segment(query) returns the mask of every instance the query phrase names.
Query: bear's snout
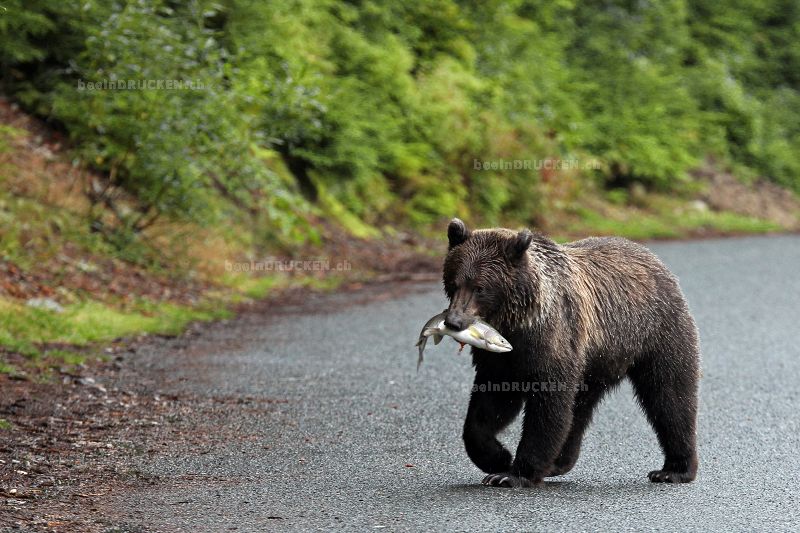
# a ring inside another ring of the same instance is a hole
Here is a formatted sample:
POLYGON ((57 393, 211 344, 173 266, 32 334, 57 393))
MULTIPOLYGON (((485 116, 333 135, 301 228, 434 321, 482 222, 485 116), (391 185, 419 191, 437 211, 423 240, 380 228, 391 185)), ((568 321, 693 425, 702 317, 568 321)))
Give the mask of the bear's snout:
POLYGON ((445 318, 445 326, 450 329, 456 331, 461 331, 467 328, 474 318, 467 315, 459 310, 451 310, 447 314, 445 318))
POLYGON ((460 287, 453 296, 445 319, 445 325, 450 329, 456 331, 462 331, 468 327, 479 315, 474 295, 474 291, 468 287, 460 287))

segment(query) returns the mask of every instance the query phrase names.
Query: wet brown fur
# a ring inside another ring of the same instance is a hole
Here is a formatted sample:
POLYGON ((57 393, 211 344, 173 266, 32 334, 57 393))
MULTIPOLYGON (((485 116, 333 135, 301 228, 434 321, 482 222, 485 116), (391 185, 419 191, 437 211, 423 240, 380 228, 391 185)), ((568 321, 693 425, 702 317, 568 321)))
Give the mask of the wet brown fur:
POLYGON ((444 263, 443 283, 451 304, 447 320, 453 328, 469 315, 477 314, 492 325, 515 346, 512 352, 500 355, 472 349, 476 376, 464 431, 465 448, 474 463, 489 474, 483 482, 490 485, 523 486, 540 482, 544 477, 567 473, 578 458, 581 440, 594 410, 606 392, 628 376, 665 453, 665 466, 648 474, 652 481, 682 482, 694 480, 697 468, 695 436, 699 351, 697 330, 677 281, 659 259, 644 247, 621 238, 590 238, 560 246, 543 235, 499 229, 469 231, 457 218, 448 227, 450 249, 444 263), (496 435, 524 408, 523 434, 514 458, 496 439, 496 435), (524 383, 560 382, 567 390, 524 391, 524 383), (517 391, 493 391, 490 384, 519 383, 517 391))

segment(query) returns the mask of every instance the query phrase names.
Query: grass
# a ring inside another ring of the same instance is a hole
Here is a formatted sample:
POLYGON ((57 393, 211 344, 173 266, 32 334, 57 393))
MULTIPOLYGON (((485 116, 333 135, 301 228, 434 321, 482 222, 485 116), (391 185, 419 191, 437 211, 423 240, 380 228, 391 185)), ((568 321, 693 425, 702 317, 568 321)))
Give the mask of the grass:
POLYGON ((10 300, 0 299, 0 345, 28 356, 39 355, 41 345, 52 343, 61 343, 83 346, 141 333, 179 334, 190 321, 208 320, 230 316, 230 312, 223 307, 202 306, 194 308, 167 303, 139 302, 133 310, 122 311, 98 302, 87 301, 67 306, 62 313, 33 308, 10 300))
POLYGON ((176 335, 183 331, 190 322, 211 320, 230 317, 232 313, 223 302, 208 301, 195 307, 182 306, 170 303, 155 303, 147 301, 139 301, 124 311, 107 304, 90 300, 65 306, 64 311, 59 313, 47 310, 32 308, 18 302, 0 298, 0 346, 8 351, 20 354, 25 357, 13 359, 13 365, 3 361, 0 353, 0 373, 13 374, 25 369, 37 369, 46 373, 52 368, 71 367, 84 363, 88 356, 97 357, 94 345, 144 333, 176 335), (52 348, 53 343, 65 348, 52 348))
POLYGON ((44 357, 47 361, 54 362, 69 366, 79 365, 85 362, 87 356, 83 353, 74 351, 58 349, 51 349, 44 352, 44 357))
MULTIPOLYGON (((773 222, 728 212, 721 212, 692 208, 685 201, 654 195, 647 200, 647 210, 635 208, 613 207, 600 210, 587 207, 575 208, 575 217, 564 225, 564 234, 569 235, 614 235, 636 240, 679 238, 700 234, 760 234, 780 231, 784 228, 773 222)), ((561 236, 558 240, 572 240, 561 236)))
POLYGON ((246 273, 229 273, 221 278, 222 284, 235 292, 238 296, 233 299, 238 302, 245 298, 259 299, 264 297, 272 291, 287 285, 287 280, 276 275, 257 276, 249 275, 246 273))
POLYGON ((0 124, 0 153, 5 153, 11 151, 10 144, 18 138, 25 135, 25 131, 6 124, 0 124))
POLYGON ((4 419, 0 418, 0 430, 10 430, 14 427, 11 423, 4 419))
MULTIPOLYGON (((67 208, 46 203, 38 199, 28 198, 0 191, 0 257, 11 261, 23 269, 28 269, 57 255, 64 243, 68 242, 85 251, 102 255, 111 253, 111 249, 98 235, 89 233, 87 220, 79 214, 67 208)), ((3 179, 0 175, 0 187, 4 187, 3 179)))
POLYGON ((267 275, 259 276, 245 272, 241 273, 229 273, 220 279, 220 283, 233 292, 225 297, 231 303, 239 303, 247 299, 256 300, 265 298, 272 292, 293 287, 304 287, 322 291, 333 290, 349 279, 345 276, 337 275, 327 275, 323 277, 308 275, 284 275, 275 273, 267 275))

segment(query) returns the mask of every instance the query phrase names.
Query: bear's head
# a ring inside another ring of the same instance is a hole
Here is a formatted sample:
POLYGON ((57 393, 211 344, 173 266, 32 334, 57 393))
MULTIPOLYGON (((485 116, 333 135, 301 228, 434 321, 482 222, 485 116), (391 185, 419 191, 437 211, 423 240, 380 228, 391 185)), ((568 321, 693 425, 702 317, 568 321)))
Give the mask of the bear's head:
POLYGON ((451 221, 448 227, 449 250, 444 262, 443 275, 444 290, 451 303, 444 323, 452 329, 461 330, 468 325, 469 317, 477 316, 498 328, 503 317, 517 313, 529 305, 532 298, 532 273, 528 251, 534 236, 527 228, 517 232, 506 229, 487 229, 470 231, 462 221, 456 218, 451 221))

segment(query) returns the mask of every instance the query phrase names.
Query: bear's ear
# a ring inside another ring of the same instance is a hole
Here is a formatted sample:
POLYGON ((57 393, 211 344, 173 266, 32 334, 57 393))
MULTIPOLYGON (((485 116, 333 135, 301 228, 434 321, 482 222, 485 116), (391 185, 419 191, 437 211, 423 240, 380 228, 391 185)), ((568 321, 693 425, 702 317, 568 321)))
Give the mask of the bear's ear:
POLYGON ((528 249, 533 239, 533 235, 531 231, 527 229, 523 229, 512 239, 509 242, 507 246, 507 255, 511 260, 516 261, 522 258, 525 253, 528 249))
POLYGON ((461 244, 467 240, 471 233, 468 229, 463 221, 457 218, 453 218, 449 223, 447 232, 449 244, 449 250, 461 244))

